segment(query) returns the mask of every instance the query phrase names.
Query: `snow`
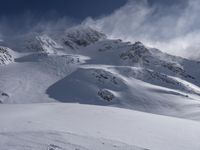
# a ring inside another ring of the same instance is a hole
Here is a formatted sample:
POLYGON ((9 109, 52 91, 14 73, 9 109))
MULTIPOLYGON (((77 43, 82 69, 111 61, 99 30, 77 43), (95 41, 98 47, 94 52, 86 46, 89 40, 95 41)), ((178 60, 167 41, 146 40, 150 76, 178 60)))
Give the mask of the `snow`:
POLYGON ((5 66, 1 66, 0 77, 0 92, 6 94, 0 95, 0 103, 15 103, 33 103, 56 102, 66 102, 109 106, 120 107, 152 113, 191 119, 200 120, 199 114, 200 96, 198 69, 192 72, 189 66, 199 67, 198 61, 196 62, 165 54, 158 50, 145 47, 140 41, 133 44, 124 42, 120 40, 107 40, 105 35, 90 28, 78 26, 67 30, 62 34, 56 35, 40 33, 32 33, 20 36, 18 44, 14 45, 16 42, 11 43, 10 47, 18 47, 15 52, 11 54, 15 62, 5 66), (71 49, 65 45, 66 40, 70 41, 78 47, 75 49, 71 49), (76 40, 86 40, 87 45, 77 45, 76 40), (31 48, 28 53, 28 48, 31 48))
POLYGON ((41 150, 45 150, 43 149, 52 150, 103 150, 125 150, 123 149, 130 150, 145 150, 143 149, 135 146, 131 146, 117 141, 113 141, 105 139, 97 139, 92 137, 84 136, 79 135, 65 132, 57 132, 53 131, 45 132, 34 132, 29 131, 31 132, 25 132, 15 133, 17 132, 11 133, 0 133, 0 136, 1 140, 0 145, 3 150, 9 150, 14 148, 16 150, 36 150, 34 149, 41 150))
POLYGON ((72 49, 78 49, 82 47, 86 47, 87 46, 95 43, 96 42, 106 38, 106 35, 95 30, 89 27, 85 26, 76 26, 78 27, 73 27, 65 31, 65 34, 63 38, 64 42, 65 45, 72 49))
POLYGON ((37 147, 38 150, 46 148, 51 145, 55 145, 64 149, 70 149, 70 147, 82 149, 97 150, 106 149, 133 150, 137 147, 153 150, 173 150, 171 149, 180 150, 199 150, 200 146, 199 142, 200 136, 200 123, 198 122, 150 114, 124 109, 100 106, 73 104, 60 104, 52 103, 50 104, 5 105, 0 105, 0 138, 1 136, 0 144, 1 148, 8 149, 34 149, 37 147))
POLYGON ((31 55, 32 59, 28 58, 29 61, 36 61, 35 63, 33 62, 27 62, 27 59, 24 58, 17 61, 21 61, 22 62, 11 64, 12 65, 2 67, 1 70, 0 75, 2 80, 0 82, 1 86, 1 90, 9 94, 10 96, 9 100, 3 102, 6 103, 26 103, 45 102, 49 102, 56 101, 49 98, 47 97, 49 96, 44 93, 46 92, 46 88, 55 82, 56 82, 65 75, 70 74, 74 70, 76 69, 75 65, 71 62, 74 58, 70 56, 60 57, 58 61, 56 56, 48 57, 41 55, 38 61, 34 59, 36 58, 31 55))
POLYGON ((17 149, 15 150, 27 149, 31 150, 35 149, 62 150, 66 149, 85 150, 99 150, 103 149, 108 150, 116 149, 121 150, 139 150, 144 149, 161 150, 189 150, 199 150, 200 128, 200 91, 199 62, 178 57, 166 54, 156 49, 146 47, 140 42, 132 43, 119 40, 111 40, 106 38, 106 35, 87 27, 78 26, 56 34, 50 33, 30 33, 26 35, 14 36, 8 43, 7 38, 3 43, 8 47, 2 47, 3 53, 0 50, 0 60, 4 60, 0 67, 0 146, 3 150, 17 149))

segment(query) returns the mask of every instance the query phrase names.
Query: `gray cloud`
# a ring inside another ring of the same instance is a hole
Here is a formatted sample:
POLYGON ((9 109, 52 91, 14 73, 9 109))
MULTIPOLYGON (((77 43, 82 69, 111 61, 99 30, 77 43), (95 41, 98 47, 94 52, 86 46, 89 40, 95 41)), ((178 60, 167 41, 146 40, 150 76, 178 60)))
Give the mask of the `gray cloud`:
MULTIPOLYGON (((200 0, 189 0, 187 1, 183 0, 182 3, 178 3, 171 5, 161 5, 157 3, 153 3, 149 4, 147 0, 130 0, 126 5, 117 10, 111 14, 97 19, 88 18, 82 23, 91 26, 106 33, 111 38, 120 38, 126 41, 132 41, 130 42, 141 41, 151 47, 155 47, 160 49, 165 52, 171 53, 171 54, 195 59, 200 58, 200 21, 199 17, 200 7, 200 0)), ((79 23, 79 22, 68 17, 61 17, 57 16, 55 12, 49 12, 45 15, 41 16, 35 15, 30 12, 24 14, 19 16, 5 17, 0 17, 0 41, 8 38, 7 41, 11 38, 26 34, 33 32, 43 32, 58 33, 58 31, 63 31, 66 29, 79 23)))
POLYGON ((184 0, 184 6, 182 3, 178 3, 175 5, 168 6, 156 5, 157 4, 149 5, 147 0, 136 1, 132 0, 118 10, 107 16, 98 19, 94 19, 90 18, 86 19, 84 23, 100 30, 108 34, 112 38, 121 38, 127 41, 141 41, 149 46, 158 48, 165 52, 171 53, 171 54, 189 58, 189 57, 196 58, 200 57, 200 21, 199 17, 200 7, 200 0, 188 0, 186 3, 184 0))
POLYGON ((33 44, 35 39, 38 34, 48 34, 55 37, 56 38, 62 34, 63 34, 65 30, 77 24, 77 22, 70 18, 65 16, 66 17, 60 17, 54 14, 50 13, 46 14, 48 15, 39 16, 31 12, 20 15, 1 17, 0 20, 0 46, 6 46, 16 51, 23 51, 27 41, 33 40, 33 44))
POLYGON ((4 16, 0 17, 0 38, 2 39, 16 37, 20 35, 24 35, 27 34, 34 32, 40 33, 41 32, 50 32, 52 33, 67 29, 68 28, 77 24, 76 20, 73 20, 73 19, 66 16, 62 17, 58 16, 55 12, 48 12, 48 13, 41 16, 36 15, 31 12, 28 12, 23 14, 14 16, 4 16))

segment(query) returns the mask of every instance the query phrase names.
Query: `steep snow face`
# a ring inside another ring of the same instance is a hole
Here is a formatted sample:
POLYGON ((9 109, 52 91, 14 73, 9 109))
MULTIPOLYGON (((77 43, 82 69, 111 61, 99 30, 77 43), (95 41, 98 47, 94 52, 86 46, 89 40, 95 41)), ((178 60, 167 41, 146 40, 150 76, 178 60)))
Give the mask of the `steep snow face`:
POLYGON ((109 71, 102 69, 97 68, 93 67, 95 68, 81 68, 72 73, 70 76, 66 77, 53 85, 47 90, 47 95, 48 93, 51 98, 53 98, 57 99, 63 102, 77 102, 85 104, 109 105, 117 103, 115 96, 118 96, 117 92, 125 90, 127 88, 126 85, 123 80, 116 75, 109 71))
POLYGON ((14 35, 14 37, 10 39, 11 38, 7 39, 10 41, 5 40, 7 41, 4 42, 8 43, 10 42, 9 46, 13 49, 20 52, 36 52, 43 51, 42 44, 41 46, 40 42, 37 37, 41 34, 37 33, 27 33, 29 34, 22 35, 15 37, 14 35))
MULTIPOLYGON (((178 84, 179 82, 174 79, 165 79, 171 82, 168 86, 174 86, 174 90, 167 88, 160 87, 165 84, 160 82, 160 86, 149 84, 140 80, 136 80, 133 75, 127 73, 126 70, 132 70, 132 68, 107 66, 103 65, 84 65, 79 69, 78 69, 68 76, 48 88, 47 93, 51 98, 56 99, 62 102, 77 102, 82 104, 105 105, 121 107, 137 110, 159 114, 163 114, 171 116, 181 117, 194 119, 198 120, 200 118, 193 113, 198 111, 200 102, 197 101, 199 96, 194 93, 189 91, 189 87, 183 84, 178 84), (192 111, 190 108, 191 104, 193 109, 192 111)), ((154 80, 158 81, 160 80, 155 78, 154 80)), ((149 80, 147 81, 153 83, 153 81, 149 80)))
POLYGON ((37 54, 32 54, 16 59, 16 63, 1 68, 0 75, 0 89, 9 95, 9 98, 3 101, 3 103, 28 103, 53 102, 56 100, 50 98, 45 94, 48 87, 50 86, 64 77, 72 73, 77 68, 79 63, 83 63, 86 58, 84 57, 73 55, 46 55, 39 53, 37 54), (27 101, 27 96, 29 98, 27 101))
POLYGON ((0 65, 7 64, 8 64, 14 61, 14 59, 12 55, 11 56, 11 52, 12 50, 8 48, 0 46, 0 65))
POLYGON ((35 33, 37 32, 31 33, 27 33, 27 34, 9 38, 5 41, 5 45, 7 45, 13 49, 20 52, 42 52, 50 54, 58 53, 56 54, 62 54, 65 52, 70 52, 70 50, 75 50, 86 47, 89 45, 93 44, 98 41, 105 39, 106 39, 106 35, 93 29, 89 27, 82 26, 78 26, 78 27, 69 28, 62 32, 58 31, 58 33, 35 33))
POLYGON ((44 35, 37 36, 36 39, 38 40, 38 44, 42 47, 42 51, 43 51, 49 54, 58 53, 58 55, 60 51, 59 50, 63 49, 63 47, 52 39, 51 37, 46 34, 42 34, 44 35))
POLYGON ((141 42, 137 42, 131 46, 131 48, 121 54, 120 56, 124 61, 126 64, 131 65, 144 67, 155 71, 158 72, 172 76, 176 76, 193 83, 194 84, 200 85, 199 75, 198 75, 200 71, 197 69, 192 69, 194 68, 198 68, 200 64, 200 63, 196 61, 192 61, 178 57, 177 57, 163 53, 160 51, 156 49, 150 48, 145 47, 141 42), (192 68, 188 66, 193 66, 193 68, 192 68))
POLYGON ((120 73, 130 78, 132 77, 136 79, 141 80, 145 82, 160 86, 166 87, 172 89, 174 89, 182 91, 189 93, 191 93, 195 94, 200 95, 200 88, 197 87, 192 84, 186 83, 188 82, 183 82, 182 80, 178 80, 178 78, 175 78, 171 76, 165 74, 161 72, 153 71, 155 70, 148 69, 141 67, 121 67, 119 70, 120 73))
POLYGON ((17 36, 15 36, 11 38, 9 38, 4 42, 4 46, 5 45, 13 49, 18 52, 24 53, 24 52, 28 53, 32 52, 40 52, 48 54, 52 54, 56 53, 60 54, 60 52, 63 48, 63 46, 59 43, 54 40, 51 36, 45 33, 26 33, 28 34, 17 36))

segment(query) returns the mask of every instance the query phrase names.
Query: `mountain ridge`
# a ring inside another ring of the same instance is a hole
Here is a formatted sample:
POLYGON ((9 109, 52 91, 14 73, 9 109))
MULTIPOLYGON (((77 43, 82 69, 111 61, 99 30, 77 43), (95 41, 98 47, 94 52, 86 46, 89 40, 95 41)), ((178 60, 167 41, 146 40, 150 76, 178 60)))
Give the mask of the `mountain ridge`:
MULTIPOLYGON (((67 30, 60 35, 55 35, 43 33, 41 34, 29 34, 30 42, 26 42, 28 38, 19 38, 16 46, 19 46, 15 52, 16 54, 10 64, 1 66, 2 72, 0 72, 0 85, 2 93, 7 93, 8 97, 0 97, 1 103, 23 103, 58 102, 68 102, 98 105, 102 105, 119 107, 159 114, 180 117, 184 117, 197 120, 200 119, 195 113, 198 113, 200 93, 200 81, 199 72, 200 63, 196 61, 186 59, 170 55, 162 52, 157 49, 147 47, 140 42, 131 43, 123 41, 119 39, 109 39, 106 35, 91 28, 79 26, 67 30), (193 105, 193 110, 189 107, 193 105), (30 99, 27 101, 27 96, 30 99)), ((15 47, 12 42, 11 49, 15 47)), ((6 45, 9 46, 8 42, 6 45)))

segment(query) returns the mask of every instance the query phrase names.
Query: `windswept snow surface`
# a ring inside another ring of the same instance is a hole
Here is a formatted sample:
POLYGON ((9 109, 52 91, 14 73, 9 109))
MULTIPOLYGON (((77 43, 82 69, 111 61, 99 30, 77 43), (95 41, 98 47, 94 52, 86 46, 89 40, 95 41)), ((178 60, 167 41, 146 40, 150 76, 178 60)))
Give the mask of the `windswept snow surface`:
POLYGON ((43 149, 57 150, 132 150, 200 150, 200 145, 199 141, 200 137, 200 123, 193 121, 162 116, 140 112, 124 109, 101 106, 95 106, 89 105, 52 103, 50 104, 4 105, 0 105, 0 146, 2 150, 9 150, 13 149, 18 150, 45 150, 43 149))
POLYGON ((0 46, 0 150, 7 150, 86 150, 199 150, 200 146, 199 142, 200 136, 200 112, 200 62, 181 58, 166 54, 154 48, 147 47, 140 42, 131 43, 120 40, 115 40, 107 39, 104 34, 88 27, 84 27, 78 26, 62 32, 54 33, 31 33, 6 39, 1 42, 4 46, 0 46))
MULTIPOLYGON (((0 98, 0 103, 30 103, 53 102, 66 102, 99 105, 112 106, 125 108, 158 114, 173 116, 191 119, 200 120, 200 112, 199 108, 200 104, 200 69, 200 62, 185 59, 166 54, 156 49, 146 47, 141 42, 129 43, 118 40, 113 40, 107 39, 105 35, 88 27, 83 27, 79 26, 70 29, 60 34, 55 34, 33 33, 22 36, 18 38, 14 37, 11 41, 15 41, 10 45, 13 50, 14 47, 16 51, 10 54, 13 59, 12 63, 0 66, 0 89, 1 93, 0 98)), ((4 44, 8 46, 9 42, 4 44)))

